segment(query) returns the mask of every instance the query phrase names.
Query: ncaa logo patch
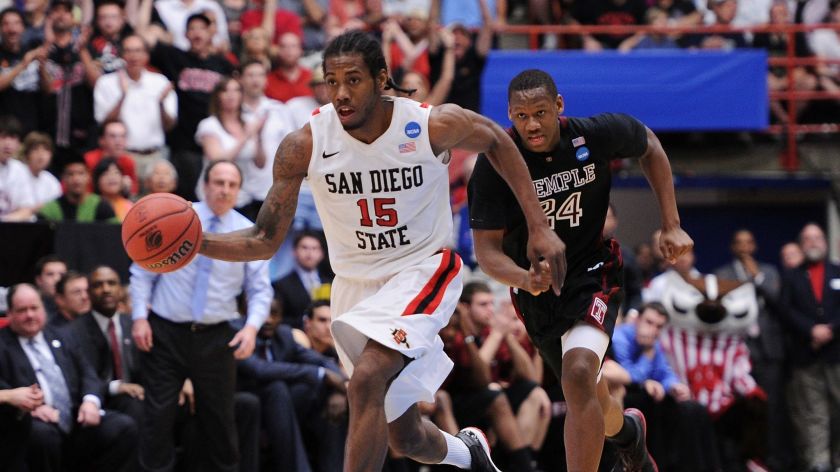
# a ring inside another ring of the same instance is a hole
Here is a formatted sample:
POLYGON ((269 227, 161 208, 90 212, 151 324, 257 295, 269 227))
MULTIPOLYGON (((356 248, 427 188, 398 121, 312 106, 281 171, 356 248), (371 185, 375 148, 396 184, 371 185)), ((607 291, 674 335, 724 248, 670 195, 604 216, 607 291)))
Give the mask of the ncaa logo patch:
POLYGON ((600 298, 595 297, 589 311, 589 316, 600 325, 603 325, 605 317, 608 310, 607 304, 600 298))
POLYGON ((581 162, 586 161, 590 157, 590 153, 588 147, 584 146, 582 146, 576 150, 576 159, 581 162))
POLYGON ((415 138, 419 136, 421 132, 421 126, 416 122, 412 121, 407 123, 404 129, 406 136, 410 138, 415 138))

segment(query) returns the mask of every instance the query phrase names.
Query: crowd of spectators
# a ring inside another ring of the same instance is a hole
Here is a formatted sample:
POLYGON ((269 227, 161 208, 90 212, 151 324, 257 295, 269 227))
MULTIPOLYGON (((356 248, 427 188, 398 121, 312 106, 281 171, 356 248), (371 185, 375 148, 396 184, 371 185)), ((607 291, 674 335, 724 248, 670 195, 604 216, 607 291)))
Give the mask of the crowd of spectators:
MULTIPOLYGON (((735 25, 840 22, 840 2, 823 0, 600 0, 589 2, 561 0, 355 0, 125 0, 0 0, 0 221, 120 222, 137 199, 152 192, 174 192, 195 202, 208 200, 209 170, 224 162, 236 162, 239 177, 234 208, 254 220, 271 183, 274 151, 287 133, 305 124, 313 110, 329 101, 318 54, 329 39, 348 29, 362 28, 380 36, 394 78, 418 100, 434 104, 450 102, 479 111, 480 80, 486 57, 506 23, 621 25, 735 25)), ((142 434, 149 412, 147 395, 161 389, 160 378, 141 368, 142 355, 131 334, 138 311, 129 294, 151 297, 149 283, 135 273, 130 283, 105 265, 82 275, 56 256, 39 260, 33 284, 10 289, 0 343, 0 469, 28 470, 132 470, 138 463, 138 443, 153 444, 158 453, 173 450, 179 468, 187 470, 206 459, 207 425, 230 423, 231 418, 212 418, 213 403, 200 397, 217 388, 212 378, 190 379, 202 370, 189 363, 165 387, 178 394, 176 407, 168 407, 153 419, 174 432, 154 437, 142 434)), ((260 326, 252 354, 237 361, 233 423, 223 434, 236 434, 239 470, 335 471, 341 468, 347 425, 346 381, 329 334, 329 263, 310 192, 304 183, 291 235, 268 267, 255 271, 274 292, 270 302, 246 288, 232 330, 242 330, 247 318, 260 326)), ((733 235, 733 263, 718 270, 718 276, 755 284, 761 313, 748 338, 753 374, 764 393, 768 428, 747 433, 766 450, 745 459, 775 471, 826 471, 840 467, 840 446, 831 412, 840 411, 839 345, 833 334, 840 321, 833 305, 840 268, 826 261, 825 235, 818 226, 808 225, 797 241, 780 248, 781 269, 754 261, 755 238, 748 230, 733 235), (790 447, 791 423, 797 448, 790 447)), ((484 281, 470 251, 469 233, 463 224, 453 242, 475 274, 442 337, 456 368, 433 404, 423 405, 422 411, 452 435, 467 423, 485 426, 508 470, 561 470, 564 402, 555 377, 547 374, 508 297, 484 281)), ((655 276, 676 269, 687 278, 698 278, 691 259, 666 268, 654 242, 624 250, 627 267, 625 318, 603 371, 628 405, 643 407, 651 421, 651 449, 663 470, 745 470, 747 461, 726 442, 719 419, 696 400, 656 340, 671 316, 656 301, 662 295, 655 276)), ((777 33, 542 35, 543 49, 766 48, 772 56, 785 54, 788 38, 777 33)), ((828 64, 767 71, 770 90, 785 90, 790 72, 796 90, 840 91, 840 68, 828 64)), ((832 28, 796 35, 797 55, 840 59, 840 35, 832 28)), ((476 157, 455 155, 451 164, 455 218, 464 223, 463 186, 476 157)), ((395 471, 409 466, 393 452, 387 466, 395 471)), ((777 121, 785 123, 784 103, 770 106, 777 121)), ((604 227, 607 235, 615 233, 615 218, 604 227)))

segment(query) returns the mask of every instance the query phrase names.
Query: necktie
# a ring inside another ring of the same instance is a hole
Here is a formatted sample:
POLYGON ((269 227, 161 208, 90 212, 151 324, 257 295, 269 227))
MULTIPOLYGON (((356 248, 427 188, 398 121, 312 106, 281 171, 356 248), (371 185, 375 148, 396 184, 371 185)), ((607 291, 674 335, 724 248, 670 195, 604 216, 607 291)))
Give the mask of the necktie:
MULTIPOLYGON (((193 318, 196 322, 200 321, 203 315, 206 304, 207 294, 209 283, 209 279, 213 263, 213 259, 198 254, 196 262, 197 270, 191 303, 193 318)), ((218 216, 212 216, 211 223, 206 231, 211 233, 216 231, 220 220, 218 216)))
POLYGON ((28 343, 38 362, 40 371, 46 379, 49 385, 49 389, 52 395, 52 406, 59 411, 59 428, 66 433, 70 432, 72 425, 72 405, 69 394, 69 391, 62 373, 58 365, 41 351, 34 339, 30 339, 28 343))
POLYGON ((108 322, 108 334, 113 363, 113 378, 116 380, 121 380, 123 376, 122 371, 120 351, 120 346, 116 334, 115 325, 112 317, 108 322))

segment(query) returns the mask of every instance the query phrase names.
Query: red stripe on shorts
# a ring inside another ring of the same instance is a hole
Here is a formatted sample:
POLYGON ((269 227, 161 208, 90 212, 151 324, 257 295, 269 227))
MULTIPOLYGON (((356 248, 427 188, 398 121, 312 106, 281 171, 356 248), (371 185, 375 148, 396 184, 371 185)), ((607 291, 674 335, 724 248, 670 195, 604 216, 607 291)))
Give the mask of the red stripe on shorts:
POLYGON ((420 292, 408 305, 401 315, 406 316, 416 314, 424 314, 431 315, 438 307, 449 284, 459 272, 462 264, 461 259, 452 251, 448 249, 441 250, 442 256, 441 263, 433 275, 420 292))

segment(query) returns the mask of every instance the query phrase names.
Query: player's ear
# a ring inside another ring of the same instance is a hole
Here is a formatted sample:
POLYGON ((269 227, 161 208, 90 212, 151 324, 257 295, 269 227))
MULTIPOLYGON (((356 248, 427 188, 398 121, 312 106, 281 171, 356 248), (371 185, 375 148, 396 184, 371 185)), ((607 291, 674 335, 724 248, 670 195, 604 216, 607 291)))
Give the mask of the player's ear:
POLYGON ((556 102, 558 110, 558 114, 562 115, 564 111, 564 101, 562 95, 558 94, 556 100, 556 102))
POLYGON ((376 82, 378 90, 384 90, 385 87, 388 81, 388 73, 386 69, 380 69, 380 71, 376 78, 376 82))
POLYGON ((509 105, 508 104, 507 113, 508 119, 513 123, 512 112, 509 105))

